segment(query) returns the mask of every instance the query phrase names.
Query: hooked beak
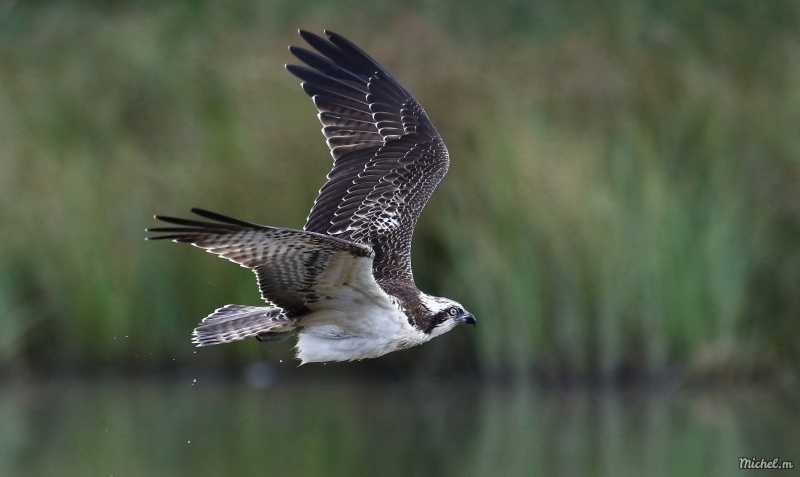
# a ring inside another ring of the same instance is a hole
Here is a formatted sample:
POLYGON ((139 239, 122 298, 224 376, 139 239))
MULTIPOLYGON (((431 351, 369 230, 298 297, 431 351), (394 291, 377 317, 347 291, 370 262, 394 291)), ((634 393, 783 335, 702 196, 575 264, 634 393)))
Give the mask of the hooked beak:
POLYGON ((474 316, 470 313, 466 313, 456 318, 456 322, 463 324, 469 324, 473 325, 473 328, 476 324, 476 320, 474 316))

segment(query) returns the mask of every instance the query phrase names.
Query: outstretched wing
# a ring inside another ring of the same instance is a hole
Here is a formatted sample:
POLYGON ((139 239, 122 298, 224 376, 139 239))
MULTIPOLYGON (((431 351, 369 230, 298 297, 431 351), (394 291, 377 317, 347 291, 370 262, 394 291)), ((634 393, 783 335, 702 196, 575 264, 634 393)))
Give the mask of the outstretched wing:
POLYGON ((301 29, 300 34, 322 56, 299 47, 290 47, 290 51, 307 66, 287 65, 288 70, 303 81, 302 88, 313 98, 334 163, 327 181, 321 189, 305 225, 305 230, 329 235, 371 247, 376 252, 372 270, 377 279, 392 279, 413 282, 410 257, 410 249, 413 230, 422 209, 448 169, 449 161, 447 149, 419 103, 376 62, 359 48, 339 35, 326 30, 327 40, 301 29))
POLYGON ((326 300, 335 300, 343 294, 350 295, 354 292, 382 299, 386 296, 374 280, 371 269, 374 254, 370 247, 317 233, 290 229, 257 225, 199 209, 191 209, 196 214, 214 221, 209 222, 157 216, 157 219, 177 226, 151 228, 147 231, 164 234, 147 238, 151 240, 169 240, 191 244, 252 270, 256 274, 262 298, 281 308, 289 318, 302 316, 323 306, 326 300))

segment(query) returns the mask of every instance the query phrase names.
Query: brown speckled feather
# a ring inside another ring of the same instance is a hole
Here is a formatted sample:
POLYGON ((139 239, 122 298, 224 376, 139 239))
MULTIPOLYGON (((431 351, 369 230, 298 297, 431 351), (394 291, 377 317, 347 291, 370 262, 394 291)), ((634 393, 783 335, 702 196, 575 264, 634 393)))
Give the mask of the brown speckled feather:
POLYGON ((350 262, 363 259, 372 260, 374 254, 370 247, 317 233, 253 224, 199 209, 191 209, 195 213, 216 222, 208 222, 159 216, 155 218, 177 226, 151 228, 147 231, 164 234, 147 238, 151 240, 172 240, 176 242, 189 243, 254 271, 263 299, 281 308, 289 318, 301 316, 309 312, 308 306, 318 301, 326 292, 325 286, 336 285, 331 283, 319 284, 318 280, 333 259, 350 262))
POLYGON ((398 281, 413 283, 410 255, 412 233, 420 213, 450 165, 447 150, 420 104, 374 60, 353 44, 337 34, 326 31, 327 40, 302 30, 301 35, 319 54, 297 47, 290 47, 291 52, 308 67, 287 64, 287 69, 303 81, 302 88, 313 98, 334 163, 327 182, 321 189, 305 225, 305 230, 326 234, 372 247, 375 252, 373 272, 377 281, 398 281))

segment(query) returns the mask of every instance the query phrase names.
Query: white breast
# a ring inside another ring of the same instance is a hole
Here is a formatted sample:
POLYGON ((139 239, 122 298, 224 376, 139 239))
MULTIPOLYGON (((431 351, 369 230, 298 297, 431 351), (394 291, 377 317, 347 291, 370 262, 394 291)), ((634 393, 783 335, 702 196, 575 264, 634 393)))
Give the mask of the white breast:
POLYGON ((372 257, 358 260, 331 260, 323 274, 317 277, 318 301, 308 305, 311 313, 303 317, 298 324, 302 326, 296 347, 298 359, 304 362, 347 361, 378 357, 387 353, 426 342, 432 337, 410 326, 408 319, 397 304, 395 299, 387 294, 376 282, 372 273, 372 257))
POLYGON ((303 364, 311 362, 346 361, 378 357, 390 352, 424 343, 432 337, 420 331, 410 325, 406 315, 392 303, 391 307, 370 305, 353 307, 349 310, 331 310, 315 312, 304 318, 301 323, 304 327, 299 333, 297 345, 297 357, 303 364))

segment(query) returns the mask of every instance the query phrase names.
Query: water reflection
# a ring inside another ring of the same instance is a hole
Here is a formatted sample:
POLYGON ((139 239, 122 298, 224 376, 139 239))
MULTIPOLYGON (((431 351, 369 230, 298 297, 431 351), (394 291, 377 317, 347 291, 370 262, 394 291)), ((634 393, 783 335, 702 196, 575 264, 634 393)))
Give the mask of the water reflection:
POLYGON ((52 382, 0 387, 0 475, 118 476, 215 476, 232 475, 329 476, 500 476, 749 475, 738 469, 738 457, 747 456, 788 459, 800 465, 800 416, 796 402, 765 391, 754 390, 731 393, 659 393, 566 391, 548 392, 529 386, 508 388, 440 383, 384 384, 327 380, 280 383, 261 389, 243 384, 191 378, 168 383, 148 381, 52 382))

